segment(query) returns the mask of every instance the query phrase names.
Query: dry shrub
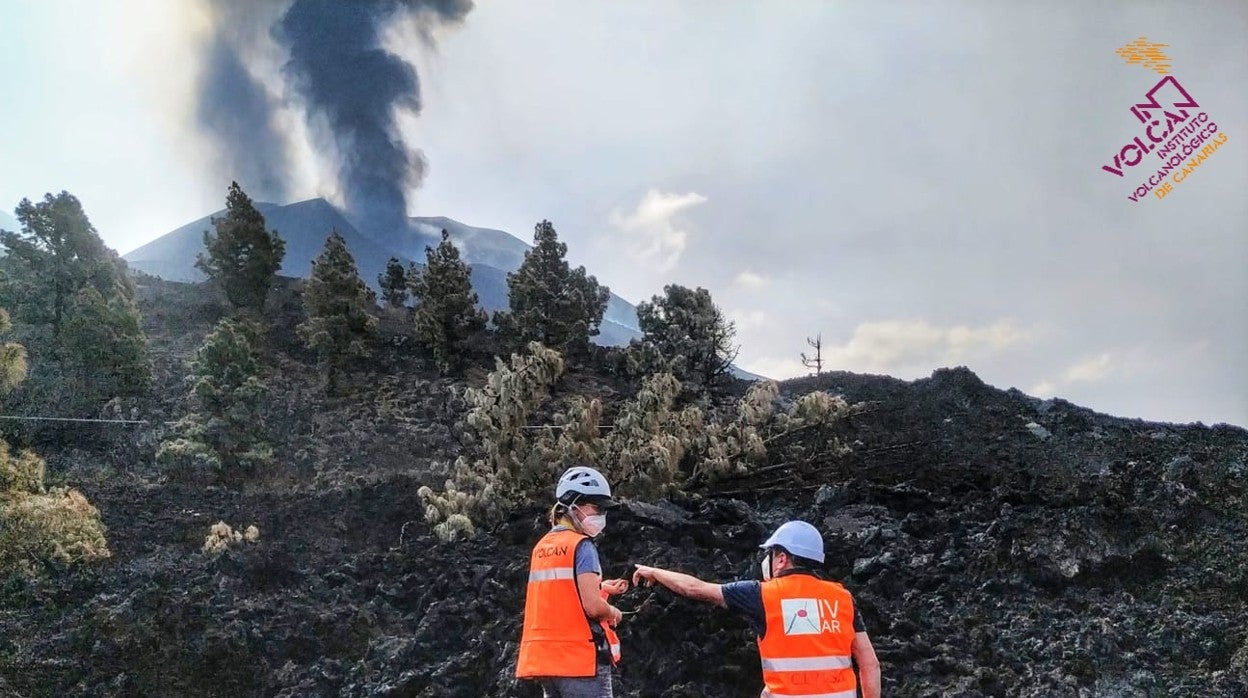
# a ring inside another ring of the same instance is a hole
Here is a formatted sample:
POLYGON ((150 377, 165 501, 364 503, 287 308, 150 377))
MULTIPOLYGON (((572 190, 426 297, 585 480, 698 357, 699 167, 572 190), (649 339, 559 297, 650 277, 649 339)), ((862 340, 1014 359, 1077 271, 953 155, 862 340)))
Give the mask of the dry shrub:
MULTIPOLYGON (((37 565, 53 563, 70 564, 102 559, 110 556, 99 512, 79 491, 60 487, 47 491, 45 483, 46 463, 33 452, 24 451, 14 454, 7 442, 0 440, 0 572, 17 569, 32 572, 37 565)), ((26 372, 26 352, 19 344, 0 344, 0 394, 6 393, 23 380, 26 372)), ((0 334, 10 328, 9 314, 0 308, 0 334)))
POLYGON ((472 521, 492 521, 535 489, 549 484, 553 473, 557 474, 558 463, 544 462, 531 446, 531 438, 525 429, 533 413, 545 403, 555 382, 563 375, 565 365, 560 353, 531 341, 526 355, 515 354, 507 364, 499 358, 484 387, 467 389, 464 397, 470 407, 465 420, 479 457, 460 456, 441 494, 423 486, 418 493, 426 506, 426 519, 444 540, 473 534, 472 521))
POLYGON ((43 482, 45 467, 43 460, 27 450, 14 456, 5 442, 0 441, 0 570, 20 568, 30 570, 39 564, 53 563, 72 564, 102 559, 110 556, 99 512, 79 491, 61 487, 46 490, 43 482))
POLYGON ((11 493, 40 494, 44 492, 45 462, 33 452, 24 450, 14 456, 7 442, 0 440, 0 496, 11 493))
POLYGON ((9 563, 18 562, 50 561, 65 564, 92 561, 111 557, 98 511, 80 491, 64 488, 54 488, 46 494, 21 497, 5 505, 0 516, 4 529, 0 534, 0 567, 6 567, 5 558, 10 557, 9 563))
POLYGON ((419 493, 425 505, 425 517, 440 538, 450 540, 475 534, 474 524, 497 524, 504 514, 520 504, 550 499, 553 483, 566 466, 581 463, 600 468, 622 496, 652 499, 687 492, 727 476, 746 474, 769 458, 769 444, 776 443, 787 456, 838 457, 849 450, 827 430, 854 409, 842 399, 818 391, 798 398, 786 411, 779 411, 779 385, 770 381, 757 382, 729 413, 715 412, 695 406, 676 407, 683 386, 672 373, 657 373, 645 378, 636 394, 622 404, 609 431, 601 428, 603 407, 598 399, 573 398, 542 430, 523 429, 549 397, 551 389, 564 371, 561 355, 534 342, 526 355, 513 355, 508 365, 499 360, 483 389, 470 389, 466 396, 471 407, 466 419, 477 455, 461 455, 441 493, 423 486, 419 493), (818 429, 808 440, 817 443, 817 449, 803 448, 796 434, 818 429))
POLYGON ((258 543, 260 536, 260 531, 255 525, 251 525, 241 533, 235 530, 223 521, 219 521, 211 527, 209 533, 206 537, 202 550, 206 554, 218 554, 223 552, 231 546, 245 542, 250 543, 258 543))

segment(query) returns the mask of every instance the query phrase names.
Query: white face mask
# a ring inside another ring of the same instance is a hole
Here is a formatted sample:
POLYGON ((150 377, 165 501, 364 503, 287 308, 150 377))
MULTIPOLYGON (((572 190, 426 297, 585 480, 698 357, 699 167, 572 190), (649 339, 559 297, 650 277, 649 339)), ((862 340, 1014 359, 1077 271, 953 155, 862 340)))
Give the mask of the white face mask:
MULTIPOLYGON (((597 515, 585 515, 580 517, 578 523, 581 530, 584 534, 592 538, 598 536, 606 527, 606 514, 599 514, 597 515)), ((579 513, 581 511, 578 506, 571 507, 579 513)))
POLYGON ((762 580, 767 581, 772 578, 772 556, 769 551, 760 563, 760 567, 762 575, 762 580))
POLYGON ((606 514, 600 514, 598 515, 584 517, 581 521, 581 527, 583 532, 590 537, 596 537, 606 528, 606 514))

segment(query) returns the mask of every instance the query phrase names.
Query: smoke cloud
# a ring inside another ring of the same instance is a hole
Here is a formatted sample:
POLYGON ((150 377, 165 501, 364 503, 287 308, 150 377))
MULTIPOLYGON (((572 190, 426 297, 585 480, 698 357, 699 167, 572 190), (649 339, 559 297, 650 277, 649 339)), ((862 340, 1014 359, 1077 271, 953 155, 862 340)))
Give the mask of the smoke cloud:
POLYGON ((288 184, 290 165, 285 140, 276 129, 274 122, 274 106, 264 87, 250 75, 235 49, 225 37, 216 36, 206 48, 204 72, 201 81, 197 116, 202 127, 208 130, 218 145, 217 156, 220 168, 242 184, 252 197, 270 201, 286 201, 290 195, 288 184))
POLYGON ((223 163, 244 187, 259 197, 285 201, 291 192, 290 136, 276 127, 275 111, 288 105, 301 111, 309 126, 315 152, 332 158, 335 178, 346 209, 369 235, 384 236, 407 226, 407 192, 422 181, 426 164, 419 151, 405 142, 395 119, 400 110, 418 114, 422 107, 419 78, 414 67, 382 45, 382 33, 394 22, 413 22, 427 41, 436 26, 462 22, 473 6, 472 0, 294 0, 275 18, 255 9, 275 7, 270 4, 209 0, 214 11, 213 35, 205 47, 205 63, 200 85, 200 122, 220 145, 223 163), (283 52, 283 64, 275 77, 283 82, 276 91, 267 89, 255 70, 249 70, 249 58, 261 53, 256 42, 275 43, 283 52), (266 31, 256 31, 258 22, 271 23, 266 31))

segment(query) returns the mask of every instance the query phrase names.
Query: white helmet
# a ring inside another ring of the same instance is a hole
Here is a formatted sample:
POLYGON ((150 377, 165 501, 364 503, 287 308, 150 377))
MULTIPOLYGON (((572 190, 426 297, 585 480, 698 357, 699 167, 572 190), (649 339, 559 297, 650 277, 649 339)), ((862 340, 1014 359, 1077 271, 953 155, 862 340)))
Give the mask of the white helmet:
POLYGON ((592 468, 584 466, 576 466, 569 469, 560 477, 556 489, 556 499, 562 503, 569 504, 578 499, 582 499, 600 506, 609 506, 614 505, 611 495, 610 487, 605 477, 598 471, 592 468))
POLYGON ((780 546, 793 555, 823 563, 825 559, 824 543, 821 534, 813 525, 803 521, 790 521, 785 523, 776 530, 768 540, 758 547, 765 549, 775 546, 780 546))

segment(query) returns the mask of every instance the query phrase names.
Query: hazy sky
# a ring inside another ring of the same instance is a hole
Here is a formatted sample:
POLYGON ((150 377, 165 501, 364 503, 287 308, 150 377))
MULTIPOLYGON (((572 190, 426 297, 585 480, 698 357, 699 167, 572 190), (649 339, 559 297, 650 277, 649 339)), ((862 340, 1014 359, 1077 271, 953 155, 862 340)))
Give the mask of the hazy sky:
MULTIPOLYGON (((797 359, 807 337, 822 332, 828 368, 918 378, 941 366, 967 365, 992 385, 1063 398, 1112 414, 1161 420, 1248 423, 1248 25, 1248 2, 727 2, 485 1, 431 50, 408 27, 394 27, 388 44, 416 62, 423 84, 424 114, 402 120, 409 142, 423 150, 429 169, 409 211, 507 230, 527 240, 536 220, 552 219, 572 256, 628 300, 643 300, 670 282, 706 287, 738 324, 742 367, 777 378, 806 373, 797 359), (1115 54, 1115 49, 1141 36, 1165 45, 1175 76, 1228 140, 1165 198, 1126 199, 1159 165, 1152 155, 1121 179, 1099 169, 1143 129, 1129 111, 1162 76, 1115 54)), ((79 196, 106 241, 124 252, 221 206, 230 173, 214 171, 215 153, 196 128, 193 100, 208 21, 203 2, 0 0, 0 133, 0 204, 10 212, 20 198, 66 189, 79 196)), ((332 184, 309 153, 300 154, 296 200, 333 192, 332 184)))

